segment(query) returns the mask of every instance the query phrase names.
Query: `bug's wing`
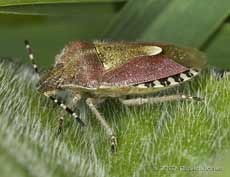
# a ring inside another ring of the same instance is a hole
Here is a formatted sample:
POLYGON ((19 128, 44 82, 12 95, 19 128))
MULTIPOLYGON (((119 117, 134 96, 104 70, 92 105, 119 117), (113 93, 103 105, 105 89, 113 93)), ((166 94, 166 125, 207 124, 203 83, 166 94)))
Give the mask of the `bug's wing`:
POLYGON ((164 78, 181 73, 189 69, 189 68, 183 66, 177 63, 172 60, 161 54, 160 55, 150 56, 145 56, 137 57, 131 60, 117 68, 114 69, 107 72, 103 75, 101 85, 120 86, 128 85, 132 85, 142 83, 156 80, 164 78))

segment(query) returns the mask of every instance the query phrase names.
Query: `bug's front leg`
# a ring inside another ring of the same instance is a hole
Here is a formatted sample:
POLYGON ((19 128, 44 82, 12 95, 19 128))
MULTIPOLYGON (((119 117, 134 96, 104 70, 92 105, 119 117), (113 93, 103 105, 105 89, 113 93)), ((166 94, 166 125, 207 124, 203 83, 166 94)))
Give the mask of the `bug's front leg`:
POLYGON ((92 98, 87 98, 86 102, 92 112, 96 115, 96 119, 100 122, 101 126, 105 129, 107 134, 110 138, 111 145, 111 149, 112 153, 115 153, 116 152, 117 140, 113 130, 108 124, 105 120, 104 118, 97 109, 92 98))
MULTIPOLYGON (((56 134, 60 135, 63 129, 64 125, 64 120, 65 116, 64 118, 64 112, 61 112, 61 117, 59 118, 58 133, 56 134)), ((68 106, 71 110, 74 106, 74 104, 78 104, 76 103, 82 98, 80 97, 75 96, 71 101, 71 103, 68 103, 68 106)), ((61 106, 62 108, 64 107, 62 106, 61 106)))
POLYGON ((187 100, 191 100, 202 101, 203 99, 199 97, 188 96, 186 95, 181 94, 181 95, 179 94, 177 95, 170 95, 158 97, 139 98, 129 99, 118 99, 125 105, 132 106, 146 104, 151 104, 163 102, 168 101, 172 101, 187 100))
MULTIPOLYGON (((68 106, 70 109, 74 107, 74 105, 75 105, 81 100, 81 96, 80 95, 76 95, 71 99, 71 103, 68 104, 68 106)), ((61 133, 64 126, 64 115, 62 115, 59 120, 58 134, 60 134, 61 133)), ((63 106, 62 107, 63 109, 63 106)))
MULTIPOLYGON (((82 126, 84 126, 85 125, 83 121, 79 118, 78 114, 72 110, 69 106, 65 105, 60 99, 56 98, 56 96, 55 91, 48 93, 44 93, 45 96, 49 98, 55 103, 57 104, 64 109, 67 113, 71 114, 78 123, 82 126)), ((62 130, 64 121, 64 117, 63 116, 59 119, 59 123, 58 134, 60 134, 62 130)), ((78 97, 74 97, 74 99, 77 98, 80 100, 82 98, 78 97)))

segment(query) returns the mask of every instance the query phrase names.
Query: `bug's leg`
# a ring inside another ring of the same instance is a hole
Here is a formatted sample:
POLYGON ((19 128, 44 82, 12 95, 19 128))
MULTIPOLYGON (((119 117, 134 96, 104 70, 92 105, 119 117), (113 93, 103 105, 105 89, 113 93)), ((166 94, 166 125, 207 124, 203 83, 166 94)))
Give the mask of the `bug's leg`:
POLYGON ((53 102, 57 104, 61 107, 68 113, 72 115, 81 126, 82 126, 86 125, 84 123, 79 117, 76 112, 75 112, 70 108, 59 100, 60 99, 55 98, 55 96, 48 95, 44 95, 50 98, 53 102))
POLYGON ((25 45, 28 55, 29 58, 31 62, 35 72, 38 74, 39 74, 37 65, 36 64, 34 60, 34 55, 32 51, 32 49, 28 40, 26 40, 24 41, 25 45))
MULTIPOLYGON (((71 103, 72 104, 68 104, 69 108, 73 107, 74 105, 78 103, 79 100, 80 102, 81 96, 79 95, 75 95, 72 100, 71 103)), ((59 120, 58 135, 62 132, 64 125, 64 116, 61 116, 59 120)))
POLYGON ((105 129, 107 134, 110 138, 111 145, 111 149, 112 153, 115 153, 116 152, 116 148, 117 142, 116 137, 113 130, 107 123, 104 118, 97 109, 93 102, 94 101, 90 98, 89 97, 86 101, 86 102, 90 109, 96 116, 97 120, 100 122, 101 126, 105 129))
POLYGON ((62 131, 64 123, 64 117, 62 115, 59 120, 58 134, 59 135, 62 131))
POLYGON ((126 99, 119 99, 122 103, 126 105, 131 106, 146 104, 146 103, 151 104, 163 102, 167 101, 182 100, 191 100, 202 101, 202 98, 198 97, 189 96, 185 95, 166 95, 168 96, 154 97, 142 98, 126 99))

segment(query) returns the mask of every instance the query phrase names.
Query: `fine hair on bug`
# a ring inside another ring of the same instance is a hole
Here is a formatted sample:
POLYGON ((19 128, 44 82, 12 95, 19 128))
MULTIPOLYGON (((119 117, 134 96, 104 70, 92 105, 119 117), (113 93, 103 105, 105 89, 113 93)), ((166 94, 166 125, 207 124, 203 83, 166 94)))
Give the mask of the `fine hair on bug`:
MULTIPOLYGON (((54 66, 50 69, 45 74, 41 74, 38 67, 35 62, 33 53, 29 41, 25 40, 25 45, 34 70, 40 77, 38 84, 38 91, 50 99, 57 104, 68 113, 82 126, 86 126, 79 116, 74 107, 68 104, 62 95, 68 95, 68 99, 71 99, 76 104, 83 100, 92 112, 105 131, 110 140, 112 154, 117 151, 117 138, 114 131, 96 107, 97 104, 102 102, 107 98, 117 98, 123 104, 127 106, 132 106, 146 104, 151 104, 168 101, 189 100, 196 100, 200 102, 201 98, 182 94, 166 95, 155 97, 142 97, 144 96, 177 86, 196 77, 206 65, 206 58, 204 54, 196 49, 192 48, 179 47, 173 44, 157 42, 138 42, 118 41, 114 42, 98 41, 93 42, 77 41, 71 42, 64 47, 60 53, 56 57, 54 66), (126 98, 130 96, 136 97, 126 98)), ((58 134, 62 132, 63 125, 65 121, 62 115, 59 120, 58 134)))

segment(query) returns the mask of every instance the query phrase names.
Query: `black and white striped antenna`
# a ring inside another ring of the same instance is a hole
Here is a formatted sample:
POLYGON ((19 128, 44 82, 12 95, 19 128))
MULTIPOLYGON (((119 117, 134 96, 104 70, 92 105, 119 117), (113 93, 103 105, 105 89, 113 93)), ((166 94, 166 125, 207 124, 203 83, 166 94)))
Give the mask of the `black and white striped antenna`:
POLYGON ((29 58, 36 73, 39 74, 37 64, 35 63, 34 56, 32 49, 28 40, 26 40, 24 41, 26 49, 28 54, 28 58, 29 58))

